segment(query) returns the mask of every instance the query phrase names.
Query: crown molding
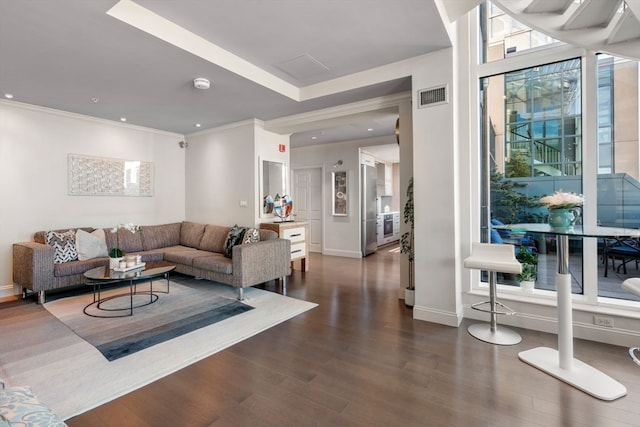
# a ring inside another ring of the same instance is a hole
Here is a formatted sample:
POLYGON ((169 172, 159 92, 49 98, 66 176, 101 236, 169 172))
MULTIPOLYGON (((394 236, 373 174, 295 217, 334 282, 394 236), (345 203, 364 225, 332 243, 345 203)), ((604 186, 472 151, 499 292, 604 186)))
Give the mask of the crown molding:
POLYGON ((112 126, 129 129, 142 131, 155 134, 179 138, 184 138, 183 134, 165 131, 123 122, 116 120, 109 120, 81 114, 69 112, 61 110, 15 101, 0 100, 0 106, 4 106, 33 111, 69 118, 91 122, 99 124, 112 126))

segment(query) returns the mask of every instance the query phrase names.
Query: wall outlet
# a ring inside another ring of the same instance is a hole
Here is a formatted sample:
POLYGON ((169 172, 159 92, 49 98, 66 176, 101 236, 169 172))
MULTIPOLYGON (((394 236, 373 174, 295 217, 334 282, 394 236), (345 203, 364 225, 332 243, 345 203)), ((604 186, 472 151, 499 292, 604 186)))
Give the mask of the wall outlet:
POLYGON ((239 206, 242 207, 247 207, 248 205, 246 200, 240 200, 239 202, 239 206))
POLYGON ((599 326, 613 328, 614 324, 613 318, 609 317, 598 316, 594 316, 594 324, 599 326))

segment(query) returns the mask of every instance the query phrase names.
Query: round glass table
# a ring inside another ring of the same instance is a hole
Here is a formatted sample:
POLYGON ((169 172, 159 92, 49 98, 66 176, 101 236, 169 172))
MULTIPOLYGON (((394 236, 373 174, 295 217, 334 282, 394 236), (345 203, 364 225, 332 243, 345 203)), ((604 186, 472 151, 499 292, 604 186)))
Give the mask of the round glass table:
POLYGON ((142 264, 138 267, 125 271, 117 271, 106 266, 94 268, 84 273, 88 285, 93 286, 93 301, 86 306, 83 311, 87 316, 106 318, 132 316, 134 308, 139 308, 154 303, 158 298, 158 293, 169 293, 169 273, 175 269, 175 265, 162 261, 150 261, 142 264), (102 297, 102 285, 119 283, 128 282, 130 292, 102 297), (119 306, 108 307, 108 302, 125 297, 129 297, 129 305, 119 306), (166 290, 153 289, 153 279, 162 278, 166 279, 166 290), (141 291, 137 289, 137 284, 143 281, 149 281, 150 285, 148 290, 141 291), (146 298, 141 298, 141 302, 134 304, 134 297, 142 294, 146 298), (97 310, 89 311, 94 306, 97 310), (104 311, 104 315, 98 314, 104 311))
POLYGON ((622 384, 595 368, 573 357, 573 330, 571 288, 571 277, 569 273, 569 238, 610 238, 615 239, 640 238, 640 230, 611 227, 589 226, 578 225, 567 228, 553 228, 549 224, 535 223, 528 224, 524 223, 494 226, 491 228, 508 230, 515 232, 526 232, 550 235, 555 235, 557 240, 557 270, 556 274, 557 302, 558 350, 545 347, 540 347, 524 351, 519 353, 519 358, 523 361, 597 398, 604 400, 614 400, 626 395, 627 390, 622 384))

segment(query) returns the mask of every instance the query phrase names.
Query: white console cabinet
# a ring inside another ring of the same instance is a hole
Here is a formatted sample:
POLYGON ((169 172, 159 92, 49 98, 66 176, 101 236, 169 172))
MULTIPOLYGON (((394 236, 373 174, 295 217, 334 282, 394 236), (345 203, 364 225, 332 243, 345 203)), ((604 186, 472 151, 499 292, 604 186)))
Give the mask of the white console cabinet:
POLYGON ((259 228, 275 231, 280 238, 291 240, 291 254, 292 270, 295 266, 295 261, 300 261, 300 271, 308 271, 309 267, 308 258, 308 252, 309 248, 308 241, 308 222, 299 222, 287 222, 261 223, 259 228))

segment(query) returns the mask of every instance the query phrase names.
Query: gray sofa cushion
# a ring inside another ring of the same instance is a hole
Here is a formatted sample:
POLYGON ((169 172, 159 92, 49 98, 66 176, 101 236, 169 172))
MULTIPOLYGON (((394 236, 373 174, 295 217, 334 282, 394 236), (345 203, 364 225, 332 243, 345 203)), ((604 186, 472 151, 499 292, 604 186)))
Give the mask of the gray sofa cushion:
POLYGON ((205 224, 199 224, 191 222, 186 221, 182 223, 180 233, 180 244, 186 246, 194 248, 200 248, 200 243, 204 233, 205 228, 205 224))
POLYGON ((225 241, 230 228, 222 226, 208 224, 205 229, 204 234, 200 243, 199 249, 219 253, 223 253, 224 249, 225 241))
POLYGON ((178 263, 183 264, 187 266, 193 266, 193 259, 201 257, 211 256, 210 252, 193 249, 189 249, 187 250, 182 250, 167 252, 164 253, 164 257, 165 261, 178 263))
POLYGON ((274 239, 278 239, 278 233, 272 230, 262 229, 258 229, 259 235, 259 240, 262 241, 274 239))
MULTIPOLYGON (((118 237, 118 246, 127 253, 143 251, 142 235, 144 232, 144 227, 142 227, 139 232, 132 233, 131 231, 124 229, 118 229, 117 233, 118 237)), ((105 237, 108 249, 114 248, 116 245, 116 233, 111 232, 113 228, 105 228, 105 237)))
POLYGON ((57 277, 72 276, 70 275, 82 274, 90 269, 102 266, 108 266, 109 263, 108 258, 104 257, 105 258, 97 258, 81 261, 76 260, 76 261, 67 262, 60 264, 55 264, 54 269, 54 276, 57 277))
POLYGON ((171 223, 171 224, 148 226, 144 227, 141 233, 142 241, 144 250, 147 251, 159 248, 164 248, 179 245, 180 243, 180 239, 181 223, 171 223))
POLYGON ((193 268, 199 268, 205 270, 231 275, 233 271, 233 267, 232 260, 228 258, 221 254, 216 253, 212 255, 210 252, 209 256, 194 258, 193 261, 193 268))

